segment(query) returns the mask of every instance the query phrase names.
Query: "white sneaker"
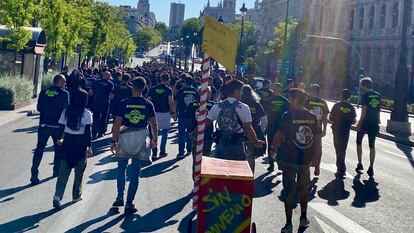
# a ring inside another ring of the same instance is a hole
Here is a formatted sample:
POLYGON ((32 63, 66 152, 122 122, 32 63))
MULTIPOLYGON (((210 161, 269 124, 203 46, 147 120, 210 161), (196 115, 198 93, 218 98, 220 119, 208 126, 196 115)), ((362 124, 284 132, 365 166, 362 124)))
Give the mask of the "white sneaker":
POLYGON ((54 196, 53 201, 53 207, 57 209, 61 209, 61 205, 60 198, 56 196, 54 196))
POLYGON ((310 221, 306 218, 307 219, 303 218, 300 218, 300 222, 299 227, 301 228, 305 228, 309 226, 310 225, 310 221))

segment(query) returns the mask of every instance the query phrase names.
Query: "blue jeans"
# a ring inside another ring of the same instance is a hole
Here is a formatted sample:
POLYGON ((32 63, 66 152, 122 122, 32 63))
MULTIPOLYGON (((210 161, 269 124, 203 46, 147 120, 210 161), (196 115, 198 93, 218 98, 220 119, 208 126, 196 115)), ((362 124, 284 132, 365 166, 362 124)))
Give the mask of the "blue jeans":
MULTIPOLYGON (((137 159, 132 159, 131 169, 132 169, 127 195, 127 199, 126 203, 128 204, 132 204, 136 194, 138 187, 139 183, 139 179, 141 171, 141 161, 137 159)), ((117 170, 118 172, 117 183, 117 187, 118 193, 117 198, 121 200, 124 200, 124 194, 126 179, 126 172, 129 160, 130 159, 124 159, 118 158, 118 166, 117 170)))
POLYGON ((187 135, 190 133, 188 129, 189 124, 188 119, 183 117, 179 117, 178 120, 178 138, 179 150, 179 154, 184 154, 185 150, 186 147, 188 153, 192 151, 192 142, 189 136, 187 135))
POLYGON ((161 141, 160 144, 160 151, 161 153, 165 153, 166 151, 166 146, 168 137, 169 129, 162 129, 164 130, 160 130, 161 141))

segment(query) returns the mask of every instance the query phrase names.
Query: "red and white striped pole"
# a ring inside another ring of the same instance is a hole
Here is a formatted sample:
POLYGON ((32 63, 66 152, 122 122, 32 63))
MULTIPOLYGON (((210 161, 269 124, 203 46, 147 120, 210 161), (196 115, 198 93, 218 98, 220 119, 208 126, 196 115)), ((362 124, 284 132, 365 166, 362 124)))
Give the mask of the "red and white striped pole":
POLYGON ((193 161, 195 169, 194 174, 193 205, 193 210, 197 210, 198 202, 199 199, 198 194, 201 182, 201 165, 203 153, 204 141, 204 137, 206 118, 207 111, 208 91, 208 87, 210 72, 210 56, 205 52, 203 62, 203 68, 202 72, 200 100, 199 113, 197 120, 198 121, 197 134, 196 153, 195 160, 193 161))

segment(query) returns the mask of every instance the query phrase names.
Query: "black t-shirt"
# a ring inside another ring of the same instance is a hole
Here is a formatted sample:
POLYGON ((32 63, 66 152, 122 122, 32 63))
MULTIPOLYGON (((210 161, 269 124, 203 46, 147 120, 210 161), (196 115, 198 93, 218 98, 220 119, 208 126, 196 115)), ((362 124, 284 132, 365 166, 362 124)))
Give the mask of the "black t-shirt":
POLYGON ((148 119, 154 117, 155 117, 155 113, 153 104, 149 101, 143 97, 132 97, 122 100, 117 110, 116 116, 123 118, 122 125, 127 127, 134 128, 144 128, 148 126, 148 119))
POLYGON ((151 89, 150 90, 149 95, 151 98, 152 103, 154 104, 155 110, 157 112, 162 113, 166 113, 170 112, 169 99, 170 95, 172 98, 172 89, 168 86, 164 84, 161 84, 151 89))
POLYGON ((264 88, 261 88, 257 90, 256 91, 256 92, 263 100, 268 98, 272 96, 273 95, 273 91, 268 88, 262 87, 264 88))
POLYGON ((279 132, 285 137, 278 151, 280 154, 282 161, 299 165, 309 165, 313 159, 315 150, 316 149, 315 142, 316 137, 320 137, 321 130, 317 117, 308 110, 302 109, 304 110, 290 110, 283 114, 279 127, 279 132))
POLYGON ((123 100, 132 96, 132 87, 127 84, 121 83, 115 88, 114 93, 114 104, 117 104, 123 100))
POLYGON ((362 106, 366 106, 367 108, 367 113, 365 118, 362 124, 362 128, 367 129, 373 127, 378 127, 378 126, 380 122, 381 100, 381 95, 373 90, 370 90, 361 95, 361 102, 362 106))
POLYGON ((200 98, 198 92, 195 88, 191 87, 187 87, 183 88, 176 94, 175 99, 177 103, 178 110, 178 114, 182 116, 186 115, 185 114, 185 111, 189 104, 195 101, 199 101, 200 98))
POLYGON ((252 102, 250 103, 246 103, 249 107, 251 112, 252 120, 252 125, 254 129, 257 129, 259 125, 260 121, 260 119, 266 115, 265 111, 262 105, 258 102, 252 102))
POLYGON ((320 98, 316 97, 311 97, 307 99, 305 103, 305 108, 314 114, 317 118, 320 123, 321 125, 323 117, 328 115, 330 111, 326 102, 326 101, 320 98))
POLYGON ((345 132, 349 131, 356 117, 356 112, 354 107, 348 102, 346 102, 342 101, 334 105, 331 111, 330 117, 329 117, 332 122, 332 129, 335 131, 341 132, 345 132))
POLYGON ((110 100, 110 95, 114 90, 114 85, 111 81, 107 81, 107 80, 102 79, 98 81, 94 84, 93 91, 93 100, 94 108, 98 110, 104 109, 108 108, 110 100))
POLYGON ((37 109, 40 113, 40 119, 39 123, 40 125, 44 124, 52 126, 59 126, 58 121, 62 112, 69 104, 69 92, 59 87, 53 86, 43 90, 42 90, 39 96, 37 107, 37 109))
MULTIPOLYGON (((189 127, 190 131, 194 131, 196 128, 198 123, 197 118, 199 111, 199 101, 195 101, 191 103, 190 103, 185 112, 185 118, 186 118, 190 120, 190 125, 189 127)), ((205 137, 207 138, 211 138, 213 134, 214 128, 212 124, 209 128, 206 128, 205 133, 205 137)), ((210 111, 213 106, 216 103, 212 101, 208 101, 207 104, 207 111, 210 111)))
POLYGON ((267 114, 268 118, 268 122, 267 133, 272 134, 276 133, 280 121, 282 116, 289 108, 289 103, 287 99, 285 97, 281 96, 272 96, 262 102, 264 103, 264 108, 267 114))

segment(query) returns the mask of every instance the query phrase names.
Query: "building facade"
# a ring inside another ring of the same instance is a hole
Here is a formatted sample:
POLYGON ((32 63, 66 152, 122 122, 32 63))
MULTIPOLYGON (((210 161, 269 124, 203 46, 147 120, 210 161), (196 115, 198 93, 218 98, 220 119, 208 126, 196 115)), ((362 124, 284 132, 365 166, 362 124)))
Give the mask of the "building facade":
POLYGON ((178 32, 182 26, 184 22, 185 8, 185 4, 179 3, 171 3, 170 10, 169 27, 170 29, 168 37, 169 40, 173 40, 176 36, 178 32))
POLYGON ((258 0, 256 0, 255 3, 254 8, 248 10, 247 14, 246 15, 246 20, 252 22, 258 29, 262 25, 263 9, 261 6, 261 2, 258 0))
POLYGON ((221 0, 218 4, 218 5, 214 7, 210 5, 210 0, 208 0, 207 4, 204 9, 200 14, 200 18, 202 18, 205 16, 210 16, 216 19, 222 18, 223 19, 223 23, 228 24, 234 23, 236 19, 236 6, 237 0, 221 0))
POLYGON ((134 35, 138 30, 142 28, 153 27, 155 26, 156 22, 155 14, 154 13, 150 11, 150 5, 148 0, 139 0, 138 5, 137 3, 137 8, 131 7, 133 6, 123 5, 119 6, 119 9, 122 14, 124 14, 125 23, 129 32, 134 35))

